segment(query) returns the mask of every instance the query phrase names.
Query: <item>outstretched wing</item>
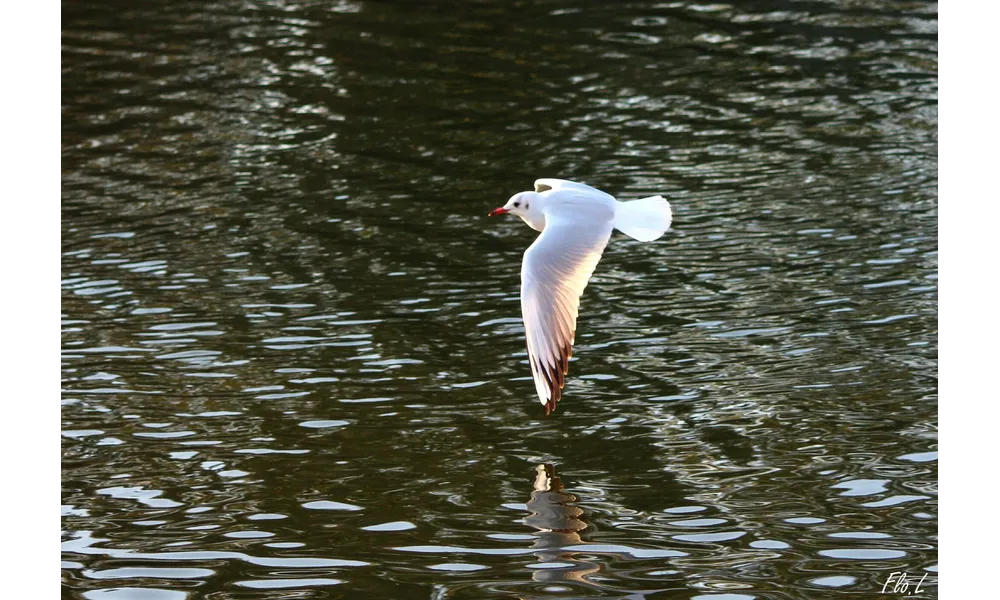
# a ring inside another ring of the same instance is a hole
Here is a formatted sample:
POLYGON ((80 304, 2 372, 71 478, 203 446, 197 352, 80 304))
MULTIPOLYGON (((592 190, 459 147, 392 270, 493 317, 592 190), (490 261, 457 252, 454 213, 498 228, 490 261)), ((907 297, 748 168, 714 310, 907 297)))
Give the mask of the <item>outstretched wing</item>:
POLYGON ((556 408, 568 369, 568 361, 572 353, 580 297, 601 257, 612 231, 613 211, 606 211, 580 219, 568 214, 547 214, 544 230, 525 252, 522 267, 521 301, 529 358, 537 394, 547 414, 556 408))
POLYGON ((585 192, 609 198, 614 200, 613 196, 606 193, 591 186, 585 184, 567 180, 550 178, 537 179, 534 183, 534 189, 536 193, 542 193, 551 190, 575 190, 579 192, 585 192))

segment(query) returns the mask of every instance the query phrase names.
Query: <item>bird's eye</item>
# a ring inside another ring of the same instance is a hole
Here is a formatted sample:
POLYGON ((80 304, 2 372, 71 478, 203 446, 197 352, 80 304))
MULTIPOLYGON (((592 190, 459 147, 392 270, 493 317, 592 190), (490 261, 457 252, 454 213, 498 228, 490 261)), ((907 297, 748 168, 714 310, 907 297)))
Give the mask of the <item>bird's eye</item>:
POLYGON ((528 210, 530 205, 527 202, 525 205, 525 209, 528 210))
POLYGON ((519 202, 514 202, 513 206, 515 207, 519 207, 519 202))

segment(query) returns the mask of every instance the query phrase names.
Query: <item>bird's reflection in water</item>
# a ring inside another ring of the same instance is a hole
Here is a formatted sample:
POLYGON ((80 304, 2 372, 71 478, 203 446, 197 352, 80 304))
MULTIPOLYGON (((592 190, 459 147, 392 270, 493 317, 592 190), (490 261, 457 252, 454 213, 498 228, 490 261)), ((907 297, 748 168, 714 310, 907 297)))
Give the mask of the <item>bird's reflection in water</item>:
POLYGON ((577 499, 575 495, 563 491, 563 484, 551 465, 543 464, 536 467, 536 474, 530 499, 526 505, 531 514, 524 519, 524 523, 538 530, 535 534, 537 539, 532 546, 539 561, 533 570, 533 580, 541 582, 576 582, 599 588, 585 577, 601 569, 599 564, 574 558, 578 552, 562 550, 566 547, 584 544, 579 534, 589 526, 582 518, 584 510, 572 504, 577 499))
MULTIPOLYGON (((536 467, 532 493, 526 505, 531 514, 523 519, 525 524, 537 530, 536 539, 531 548, 538 562, 531 566, 533 580, 540 583, 584 586, 598 592, 601 597, 617 597, 637 600, 666 590, 662 588, 650 589, 624 589, 617 586, 623 580, 610 573, 606 573, 595 581, 588 578, 602 569, 602 564, 586 558, 598 556, 609 556, 623 562, 634 559, 623 546, 584 542, 579 534, 590 527, 584 519, 584 510, 574 504, 578 497, 565 491, 561 480, 555 473, 553 465, 541 464, 536 467)), ((546 592, 564 592, 569 590, 546 586, 546 592)), ((568 600, 569 596, 559 596, 568 600)))

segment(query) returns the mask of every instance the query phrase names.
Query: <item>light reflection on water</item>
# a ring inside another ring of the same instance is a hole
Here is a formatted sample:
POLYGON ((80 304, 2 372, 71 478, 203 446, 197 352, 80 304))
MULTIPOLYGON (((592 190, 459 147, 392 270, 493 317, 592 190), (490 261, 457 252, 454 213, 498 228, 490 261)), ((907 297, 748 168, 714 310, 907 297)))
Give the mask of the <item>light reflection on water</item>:
POLYGON ((936 6, 924 3, 830 2, 714 5, 471 2, 432 8, 420 3, 235 3, 63 7, 63 579, 68 596, 89 598, 370 597, 688 597, 809 598, 876 592, 892 571, 937 575, 936 324, 936 6), (581 179, 628 199, 663 192, 675 207, 675 229, 654 245, 613 238, 583 300, 575 358, 559 414, 546 419, 533 398, 518 311, 518 262, 533 234, 518 223, 488 223, 483 214, 540 175, 581 179))

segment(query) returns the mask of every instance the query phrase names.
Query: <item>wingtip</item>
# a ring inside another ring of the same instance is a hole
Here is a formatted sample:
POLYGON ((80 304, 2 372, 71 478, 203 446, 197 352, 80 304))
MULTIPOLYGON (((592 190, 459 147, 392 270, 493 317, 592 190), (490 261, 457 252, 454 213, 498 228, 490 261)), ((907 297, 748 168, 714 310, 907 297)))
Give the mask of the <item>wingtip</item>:
POLYGON ((546 413, 547 415, 555 412, 558 403, 561 398, 562 385, 557 386, 553 386, 550 397, 547 401, 546 406, 546 413))

